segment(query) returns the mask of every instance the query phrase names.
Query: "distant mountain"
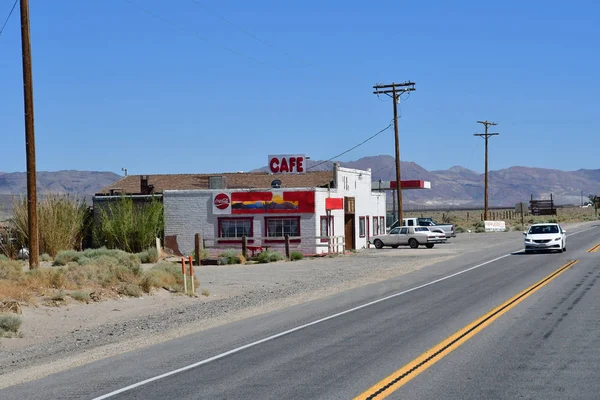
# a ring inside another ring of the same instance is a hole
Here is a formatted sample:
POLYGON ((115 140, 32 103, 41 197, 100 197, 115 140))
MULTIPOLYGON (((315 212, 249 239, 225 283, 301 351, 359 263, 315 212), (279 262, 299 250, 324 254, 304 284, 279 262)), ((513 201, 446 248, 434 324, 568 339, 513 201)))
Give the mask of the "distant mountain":
MULTIPOLYGON (((580 204, 582 190, 585 198, 590 194, 600 193, 600 169, 594 170, 565 171, 537 168, 515 166, 510 168, 489 172, 489 200, 491 206, 512 206, 521 201, 528 201, 532 195, 536 198, 549 198, 551 193, 557 204, 580 204)), ((484 175, 460 166, 454 166, 446 170, 429 171, 413 162, 401 162, 401 175, 404 180, 417 179, 430 181, 432 185, 431 190, 408 190, 403 193, 403 202, 407 205, 437 207, 461 207, 482 206, 484 194, 484 175)), ((339 163, 345 167, 363 169, 371 168, 373 180, 395 180, 395 166, 394 157, 387 155, 365 157, 355 161, 339 163)), ((333 162, 323 162, 316 160, 308 160, 307 169, 324 170, 332 169, 333 162)), ((265 166, 261 171, 269 170, 265 166)))
MULTIPOLYGON (((37 190, 40 195, 47 193, 57 193, 74 194, 87 199, 88 204, 91 203, 89 199, 97 192, 122 178, 120 175, 110 172, 84 171, 67 170, 55 172, 38 171, 36 175, 37 179, 37 190)), ((12 196, 17 195, 26 195, 27 190, 26 173, 22 172, 10 173, 6 173, 0 172, 0 220, 7 217, 10 213, 12 202, 12 196)))

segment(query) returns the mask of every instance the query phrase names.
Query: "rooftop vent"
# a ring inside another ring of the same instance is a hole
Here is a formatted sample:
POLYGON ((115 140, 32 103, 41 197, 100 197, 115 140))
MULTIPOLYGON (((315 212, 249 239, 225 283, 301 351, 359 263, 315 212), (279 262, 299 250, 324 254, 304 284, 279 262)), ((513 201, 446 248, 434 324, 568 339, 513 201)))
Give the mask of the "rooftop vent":
POLYGON ((224 189, 225 187, 224 181, 224 177, 222 176, 212 176, 208 177, 209 189, 224 189))

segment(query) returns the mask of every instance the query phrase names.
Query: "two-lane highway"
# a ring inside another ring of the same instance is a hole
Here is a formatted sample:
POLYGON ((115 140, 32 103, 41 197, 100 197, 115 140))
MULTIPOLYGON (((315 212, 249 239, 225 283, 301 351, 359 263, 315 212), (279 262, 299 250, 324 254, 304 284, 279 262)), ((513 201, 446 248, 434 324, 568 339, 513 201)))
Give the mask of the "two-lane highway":
MULTIPOLYGON (((594 369, 600 359, 598 306, 600 299, 597 282, 600 277, 600 252, 589 252, 600 240, 600 227, 588 227, 569 236, 568 252, 560 254, 491 254, 475 263, 460 259, 382 283, 376 284, 282 311, 249 319, 94 363, 0 391, 2 399, 108 398, 115 399, 256 399, 310 398, 329 399, 352 398, 457 398, 587 398, 600 392, 594 369), (461 339, 437 354, 433 363, 429 356, 453 341, 455 333, 467 332, 461 339), (472 325, 482 318, 488 318, 478 326, 472 325)), ((515 241, 514 251, 522 247, 522 241, 515 241)))

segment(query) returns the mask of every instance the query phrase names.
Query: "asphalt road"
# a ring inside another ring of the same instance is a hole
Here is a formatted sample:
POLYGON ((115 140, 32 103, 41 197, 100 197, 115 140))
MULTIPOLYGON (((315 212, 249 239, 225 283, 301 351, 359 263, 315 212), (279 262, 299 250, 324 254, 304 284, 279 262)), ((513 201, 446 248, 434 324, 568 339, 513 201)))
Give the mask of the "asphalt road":
POLYGON ((569 232, 567 253, 525 255, 511 252, 522 248, 522 240, 515 240, 514 245, 503 246, 426 268, 411 274, 277 312, 248 319, 104 360, 0 391, 1 399, 92 399, 126 388, 106 399, 352 399, 388 377, 402 387, 384 390, 372 398, 411 399, 515 399, 519 398, 596 399, 600 398, 600 288, 600 251, 591 254, 586 251, 600 242, 600 226, 589 225, 586 230, 569 232), (397 371, 458 331, 558 270, 560 274, 500 311, 482 327, 472 330, 452 350, 429 359, 407 374, 397 371), (572 260, 579 262, 563 270, 558 269, 572 260), (129 387, 148 379, 152 380, 136 387, 129 387))

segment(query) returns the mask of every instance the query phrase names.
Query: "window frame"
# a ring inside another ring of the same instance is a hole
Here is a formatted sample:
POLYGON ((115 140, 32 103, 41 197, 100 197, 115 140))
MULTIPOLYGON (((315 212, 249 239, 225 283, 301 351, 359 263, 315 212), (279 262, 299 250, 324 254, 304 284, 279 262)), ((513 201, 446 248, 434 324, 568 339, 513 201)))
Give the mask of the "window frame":
POLYGON ((380 218, 380 234, 383 233, 385 233, 387 229, 386 228, 385 221, 385 217, 383 216, 378 217, 380 218))
POLYGON ((379 217, 375 216, 374 215, 372 223, 373 225, 373 236, 375 236, 379 235, 379 217))
MULTIPOLYGON (((321 230, 319 232, 320 236, 334 236, 334 217, 332 216, 326 217, 328 216, 322 215, 320 217, 319 229, 321 230), (322 224, 325 219, 326 222, 328 217, 329 219, 328 224, 326 224, 326 227, 325 234, 323 234, 323 226, 322 224), (329 226, 331 226, 331 234, 329 234, 329 226)), ((321 238, 321 243, 325 243, 329 240, 321 238)))
POLYGON ((297 221, 298 227, 298 236, 290 236, 290 243, 300 243, 301 241, 300 237, 301 237, 301 216, 272 216, 264 218, 264 226, 265 238, 263 241, 266 243, 283 243, 286 241, 283 239, 270 239, 269 236, 268 224, 270 220, 293 220, 297 221), (292 237, 296 237, 296 239, 292 239, 292 237))
POLYGON ((359 237, 362 238, 366 237, 365 221, 365 217, 364 216, 360 216, 362 217, 359 217, 359 237))
POLYGON ((225 221, 237 220, 246 221, 250 221, 250 233, 247 237, 247 243, 253 243, 252 237, 254 236, 254 217, 218 217, 217 224, 217 239, 218 243, 241 243, 242 237, 221 237, 222 229, 222 222, 225 221))

